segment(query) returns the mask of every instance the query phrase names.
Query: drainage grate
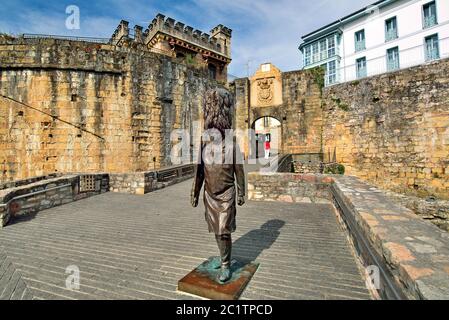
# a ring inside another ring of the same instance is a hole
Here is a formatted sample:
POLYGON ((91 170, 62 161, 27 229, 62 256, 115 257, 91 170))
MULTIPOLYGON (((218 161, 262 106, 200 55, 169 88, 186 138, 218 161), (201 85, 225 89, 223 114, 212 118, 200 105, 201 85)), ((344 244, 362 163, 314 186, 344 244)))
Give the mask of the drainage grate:
POLYGON ((84 175, 80 177, 80 192, 87 192, 96 191, 95 175, 84 175))
POLYGON ((174 179, 177 178, 178 174, 177 175, 177 170, 174 169, 170 170, 157 172, 157 180, 160 182, 166 182, 174 179))
POLYGON ((182 168, 182 176, 189 175, 194 173, 194 166, 187 166, 189 167, 182 168))

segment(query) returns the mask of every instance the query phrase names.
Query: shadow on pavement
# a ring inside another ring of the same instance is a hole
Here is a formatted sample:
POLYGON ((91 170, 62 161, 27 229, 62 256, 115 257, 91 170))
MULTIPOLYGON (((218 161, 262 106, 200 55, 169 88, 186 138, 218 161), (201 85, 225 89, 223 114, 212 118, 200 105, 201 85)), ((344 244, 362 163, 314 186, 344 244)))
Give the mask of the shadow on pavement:
POLYGON ((259 229, 253 230, 245 234, 233 243, 233 256, 237 258, 240 262, 252 262, 256 260, 263 251, 270 248, 272 244, 276 241, 280 234, 280 230, 285 224, 284 220, 275 219, 265 222, 259 229))

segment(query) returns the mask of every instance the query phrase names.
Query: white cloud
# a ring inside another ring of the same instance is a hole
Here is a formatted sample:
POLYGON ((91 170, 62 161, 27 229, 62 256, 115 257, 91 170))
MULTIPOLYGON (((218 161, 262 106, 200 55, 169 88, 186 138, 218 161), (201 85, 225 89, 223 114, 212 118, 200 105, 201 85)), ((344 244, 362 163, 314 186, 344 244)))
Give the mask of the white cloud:
POLYGON ((180 7, 175 11, 178 16, 182 13, 194 14, 195 11, 202 10, 202 15, 206 17, 207 23, 224 23, 233 29, 233 61, 230 68, 230 73, 240 76, 247 76, 246 64, 250 61, 250 75, 262 63, 270 61, 284 71, 300 69, 300 56, 298 48, 301 41, 301 36, 373 2, 373 0, 363 0, 359 1, 349 0, 317 0, 313 1, 307 0, 241 0, 237 1, 223 0, 194 0, 195 6, 185 5, 180 7))

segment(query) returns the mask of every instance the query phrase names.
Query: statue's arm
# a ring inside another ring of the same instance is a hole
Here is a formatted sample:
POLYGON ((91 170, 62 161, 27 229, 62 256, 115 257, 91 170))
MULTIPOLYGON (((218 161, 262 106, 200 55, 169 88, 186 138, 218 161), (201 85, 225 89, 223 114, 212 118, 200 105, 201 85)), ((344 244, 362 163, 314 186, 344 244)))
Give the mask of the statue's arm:
POLYGON ((234 156, 234 168, 236 179, 237 184, 237 188, 238 204, 241 206, 245 203, 246 189, 245 173, 244 168, 243 161, 243 156, 237 143, 235 141, 234 143, 234 151, 235 149, 234 156))
POLYGON ((194 174, 194 178, 191 193, 191 203, 193 207, 197 207, 198 205, 198 201, 200 193, 204 180, 204 163, 202 157, 202 145, 200 148, 198 162, 195 166, 194 174))

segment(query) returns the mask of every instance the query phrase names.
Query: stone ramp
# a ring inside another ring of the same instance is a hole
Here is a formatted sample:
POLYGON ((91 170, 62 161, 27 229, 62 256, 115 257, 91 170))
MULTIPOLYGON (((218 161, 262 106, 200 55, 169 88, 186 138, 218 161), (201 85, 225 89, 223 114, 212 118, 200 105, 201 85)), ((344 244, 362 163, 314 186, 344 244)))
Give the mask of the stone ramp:
POLYGON ((449 234, 431 223, 421 218, 408 209, 395 202, 381 190, 371 186, 357 178, 348 176, 336 177, 333 188, 347 209, 345 215, 352 216, 357 227, 370 244, 377 254, 384 262, 398 286, 409 299, 444 300, 449 299, 449 234))
MULTIPOLYGON (((191 299, 193 298, 176 292, 177 281, 210 256, 218 255, 213 235, 208 234, 202 205, 196 209, 190 207, 189 200, 191 180, 142 196, 108 193, 41 212, 27 221, 17 221, 0 231, 0 242, 36 299, 191 299), (66 288, 66 269, 70 266, 77 266, 80 271, 80 291, 73 291, 66 288)), ((293 204, 249 201, 243 208, 239 208, 237 220, 238 230, 234 235, 234 258, 257 260, 261 265, 241 299, 371 299, 345 233, 339 226, 332 206, 325 204, 293 204)))

